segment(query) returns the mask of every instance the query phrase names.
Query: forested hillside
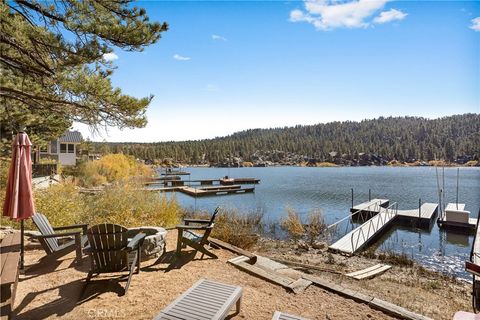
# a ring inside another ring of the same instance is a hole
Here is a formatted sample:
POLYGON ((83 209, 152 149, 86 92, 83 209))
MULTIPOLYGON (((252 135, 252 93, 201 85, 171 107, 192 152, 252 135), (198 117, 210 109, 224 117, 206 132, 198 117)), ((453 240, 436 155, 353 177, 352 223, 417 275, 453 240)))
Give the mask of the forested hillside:
POLYGON ((313 125, 266 129, 256 129, 243 131, 224 137, 193 141, 149 143, 95 143, 93 149, 98 152, 122 152, 143 159, 161 159, 170 158, 174 161, 193 164, 200 163, 219 163, 228 158, 238 157, 245 161, 253 161, 263 154, 269 154, 280 160, 288 154, 293 154, 319 161, 331 161, 333 152, 352 159, 363 153, 379 155, 385 159, 403 161, 444 159, 448 161, 454 161, 456 157, 465 155, 476 157, 480 154, 480 114, 465 114, 450 116, 432 120, 418 117, 388 117, 358 122, 348 121, 313 125))

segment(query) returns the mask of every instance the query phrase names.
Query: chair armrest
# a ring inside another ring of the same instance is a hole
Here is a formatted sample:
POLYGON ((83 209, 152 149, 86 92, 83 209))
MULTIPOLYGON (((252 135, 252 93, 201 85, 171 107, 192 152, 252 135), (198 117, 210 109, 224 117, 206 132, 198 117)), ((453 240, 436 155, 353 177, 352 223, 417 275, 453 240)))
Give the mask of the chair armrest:
POLYGON ((146 236, 146 234, 144 233, 139 233, 131 240, 130 241, 127 246, 127 251, 132 251, 136 249, 143 244, 143 241, 146 236))
POLYGON ((35 235, 32 237, 37 238, 57 238, 71 236, 80 235, 81 232, 79 231, 73 231, 71 232, 58 233, 47 235, 35 235))
POLYGON ((53 227, 53 230, 64 230, 75 229, 79 229, 81 228, 83 232, 83 234, 86 234, 86 231, 88 227, 88 224, 75 224, 73 225, 64 226, 58 227, 53 227))
POLYGON ((182 220, 184 220, 184 222, 203 223, 208 223, 211 221, 207 219, 194 219, 186 218, 182 220))
POLYGON ((207 226, 189 225, 177 225, 176 228, 179 229, 201 230, 205 230, 210 229, 214 226, 207 226))

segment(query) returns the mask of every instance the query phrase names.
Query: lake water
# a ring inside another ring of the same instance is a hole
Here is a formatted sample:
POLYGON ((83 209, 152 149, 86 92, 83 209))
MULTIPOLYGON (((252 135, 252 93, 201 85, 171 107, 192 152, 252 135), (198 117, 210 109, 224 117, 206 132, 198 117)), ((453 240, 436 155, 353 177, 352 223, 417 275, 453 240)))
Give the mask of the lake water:
MULTIPOLYGON (((328 225, 348 215, 351 204, 351 189, 354 188, 354 204, 368 201, 370 188, 372 198, 390 199, 390 203, 397 202, 399 209, 411 209, 418 208, 419 197, 424 202, 438 203, 436 170, 432 167, 348 167, 322 168, 298 167, 268 167, 266 168, 185 168, 191 174, 190 179, 217 179, 227 175, 234 178, 251 177, 261 179, 261 183, 257 185, 254 193, 200 198, 196 199, 179 193, 175 194, 182 206, 195 210, 208 210, 212 212, 215 207, 233 208, 243 212, 263 210, 266 221, 277 221, 286 215, 286 208, 291 207, 304 217, 313 210, 320 209, 328 225)), ((391 250, 408 255, 429 268, 455 275, 460 278, 471 279, 464 271, 464 261, 468 259, 474 235, 466 235, 439 230, 435 222, 431 230, 420 229, 394 225, 385 231, 382 237, 374 244, 380 250, 391 250)), ((459 203, 466 203, 466 210, 471 211, 471 216, 476 218, 480 205, 480 168, 461 168, 459 178, 459 203)), ((445 168, 445 202, 455 202, 457 181, 457 168, 445 168)), ((337 227, 337 238, 350 230, 351 224, 347 220, 337 227)), ((437 169, 441 177, 442 168, 437 169)))

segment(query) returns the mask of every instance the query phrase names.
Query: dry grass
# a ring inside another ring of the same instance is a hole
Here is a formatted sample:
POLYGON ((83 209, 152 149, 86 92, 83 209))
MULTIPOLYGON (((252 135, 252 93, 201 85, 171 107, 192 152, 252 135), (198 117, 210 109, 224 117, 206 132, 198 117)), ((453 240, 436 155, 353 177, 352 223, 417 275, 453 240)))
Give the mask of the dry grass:
POLYGON ((469 161, 464 165, 468 167, 480 166, 480 161, 472 160, 470 161, 469 161))
MULTIPOLYGON (((99 223, 114 223, 129 227, 151 225, 155 226, 170 227, 178 223, 183 210, 174 197, 168 198, 164 195, 153 192, 147 192, 130 183, 118 183, 107 187, 104 191, 94 195, 86 195, 80 193, 74 183, 67 181, 47 188, 34 190, 34 198, 36 211, 46 215, 53 226, 59 226, 80 223, 87 223, 91 225, 99 223)), ((18 227, 18 223, 2 217, 1 222, 3 226, 8 226, 18 227)), ((29 218, 25 223, 27 229, 37 229, 29 218)))
MULTIPOLYGON (((263 211, 255 211, 244 213, 239 213, 237 210, 221 208, 215 220, 215 226, 212 232, 212 237, 219 239, 241 248, 245 249, 249 249, 255 245, 259 238, 259 234, 263 232, 264 225, 263 220, 263 211)), ((210 218, 210 214, 207 212, 202 211, 198 212, 191 212, 186 215, 195 218, 210 218)))
POLYGON ((286 231, 289 237, 295 241, 295 242, 299 240, 303 237, 305 233, 305 229, 302 223, 300 216, 296 213, 294 209, 290 208, 287 208, 287 217, 281 219, 280 226, 282 230, 286 231))
POLYGON ((84 196, 86 210, 83 216, 83 222, 91 224, 104 223, 113 223, 123 225, 127 227, 151 225, 155 226, 170 227, 178 223, 182 213, 182 209, 174 197, 169 198, 165 195, 154 192, 145 191, 131 183, 125 183, 123 184, 115 184, 108 187, 103 192, 93 195, 88 195, 84 196))
POLYGON ((326 162, 318 162, 314 165, 317 167, 337 167, 338 165, 334 163, 326 162))

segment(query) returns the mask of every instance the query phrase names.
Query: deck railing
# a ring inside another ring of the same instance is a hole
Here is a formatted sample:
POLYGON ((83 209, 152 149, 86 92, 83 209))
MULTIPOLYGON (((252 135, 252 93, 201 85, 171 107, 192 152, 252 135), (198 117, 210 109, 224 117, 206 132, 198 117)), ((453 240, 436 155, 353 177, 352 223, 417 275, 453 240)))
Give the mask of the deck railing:
POLYGON ((352 253, 358 250, 359 247, 364 245, 370 238, 390 220, 396 216, 398 212, 398 205, 396 202, 385 208, 379 208, 379 213, 374 217, 369 220, 352 232, 351 237, 352 253), (367 232, 364 231, 364 226, 367 226, 367 232))

